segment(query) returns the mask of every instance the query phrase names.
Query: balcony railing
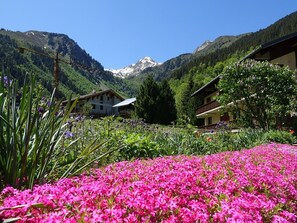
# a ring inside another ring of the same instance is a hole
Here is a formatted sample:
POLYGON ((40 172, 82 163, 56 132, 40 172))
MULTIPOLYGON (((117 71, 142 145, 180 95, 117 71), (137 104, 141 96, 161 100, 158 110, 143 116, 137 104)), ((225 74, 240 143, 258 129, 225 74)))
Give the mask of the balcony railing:
POLYGON ((210 110, 220 106, 218 102, 219 101, 214 100, 210 102, 199 107, 198 108, 196 112, 196 115, 198 115, 202 113, 210 110))

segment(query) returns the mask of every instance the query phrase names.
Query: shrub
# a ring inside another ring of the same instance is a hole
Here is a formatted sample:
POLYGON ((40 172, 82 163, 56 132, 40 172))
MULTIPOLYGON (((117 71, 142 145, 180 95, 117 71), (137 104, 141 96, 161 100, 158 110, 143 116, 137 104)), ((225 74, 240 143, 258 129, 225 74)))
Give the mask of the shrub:
POLYGON ((123 142, 126 146, 125 147, 120 153, 120 159, 123 160, 128 160, 140 158, 152 158, 162 156, 163 152, 160 148, 157 143, 153 141, 151 137, 148 135, 146 136, 142 134, 135 133, 131 133, 127 135, 123 141, 123 142))
POLYGON ((291 132, 276 130, 271 130, 269 131, 264 133, 264 140, 267 141, 281 143, 287 144, 291 144, 295 142, 295 143, 297 142, 297 138, 293 135, 289 133, 291 132))

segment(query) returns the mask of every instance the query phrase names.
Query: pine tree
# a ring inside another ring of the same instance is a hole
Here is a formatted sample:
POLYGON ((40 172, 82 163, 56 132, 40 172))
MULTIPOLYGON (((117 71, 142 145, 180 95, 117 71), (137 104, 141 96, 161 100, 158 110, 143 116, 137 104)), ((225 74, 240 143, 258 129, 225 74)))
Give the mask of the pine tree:
POLYGON ((160 90, 160 94, 158 100, 158 123, 165 124, 169 124, 177 118, 177 114, 175 106, 175 103, 174 94, 169 85, 167 80, 163 80, 159 86, 160 90))
POLYGON ((146 122, 151 123, 156 123, 157 107, 157 100, 159 93, 159 88, 156 82, 154 81, 153 76, 149 75, 144 81, 140 88, 139 94, 138 94, 135 106, 136 115, 141 118, 145 119, 146 122))
POLYGON ((146 123, 150 123, 169 124, 176 119, 176 111, 175 104, 174 95, 167 81, 166 80, 162 81, 159 85, 155 82, 152 76, 148 76, 143 83, 140 88, 139 94, 138 94, 135 106, 136 115, 141 118, 145 119, 146 123))

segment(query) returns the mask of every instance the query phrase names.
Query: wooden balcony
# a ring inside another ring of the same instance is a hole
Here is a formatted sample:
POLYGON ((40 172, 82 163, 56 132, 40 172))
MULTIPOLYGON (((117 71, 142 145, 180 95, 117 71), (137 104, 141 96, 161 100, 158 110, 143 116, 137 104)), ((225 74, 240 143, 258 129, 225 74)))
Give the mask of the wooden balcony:
POLYGON ((220 106, 218 102, 219 101, 214 100, 210 102, 199 107, 198 108, 196 112, 196 115, 198 115, 205 112, 218 107, 220 106))

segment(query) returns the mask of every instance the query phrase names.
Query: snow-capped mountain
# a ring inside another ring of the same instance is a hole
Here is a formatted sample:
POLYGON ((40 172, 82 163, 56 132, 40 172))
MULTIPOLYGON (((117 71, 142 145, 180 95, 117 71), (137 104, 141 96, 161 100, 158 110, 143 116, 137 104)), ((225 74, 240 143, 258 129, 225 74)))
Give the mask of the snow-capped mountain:
POLYGON ((135 76, 145 69, 150 67, 154 67, 161 64, 154 61, 152 58, 148 57, 143 57, 145 58, 141 59, 135 64, 130 65, 125 67, 121 69, 108 69, 108 71, 112 72, 114 75, 115 76, 123 78, 126 78, 131 76, 135 76))

